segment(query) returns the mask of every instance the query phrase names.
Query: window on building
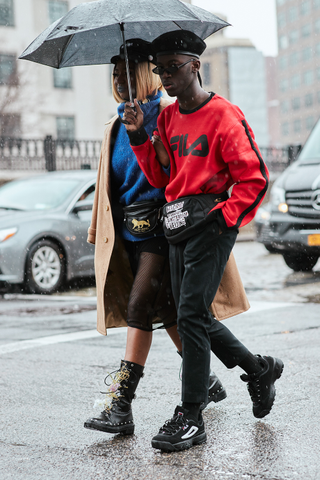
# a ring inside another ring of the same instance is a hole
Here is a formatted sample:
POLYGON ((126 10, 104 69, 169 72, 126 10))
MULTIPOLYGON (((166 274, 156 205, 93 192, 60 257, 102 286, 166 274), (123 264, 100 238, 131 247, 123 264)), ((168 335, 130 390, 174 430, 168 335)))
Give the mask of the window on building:
POLYGON ((279 68, 282 70, 286 69, 288 65, 288 58, 287 56, 283 56, 279 58, 279 68))
POLYGON ((296 52, 292 52, 290 56, 290 65, 293 66, 299 63, 299 61, 300 57, 299 52, 295 51, 296 52))
POLYGON ((289 44, 288 37, 285 35, 283 35, 279 37, 279 48, 282 50, 288 48, 289 44))
POLYGON ((302 124, 301 126, 301 121, 300 119, 296 119, 295 121, 294 119, 293 127, 294 133, 298 133, 301 132, 302 124))
POLYGON ((313 71, 309 70, 309 71, 304 72, 303 77, 305 86, 306 85, 312 85, 314 81, 314 75, 313 71))
POLYGON ((289 134, 289 124, 288 122, 284 122, 283 124, 282 122, 281 128, 281 132, 283 136, 288 136, 289 134))
POLYGON ((312 52, 312 47, 308 47, 302 50, 302 60, 304 61, 308 61, 313 58, 312 57, 313 50, 312 52))
POLYGON ((0 114, 0 138, 1 136, 10 137, 17 137, 21 136, 21 116, 17 114, 0 114))
POLYGON ((289 102, 290 101, 286 100, 282 102, 281 101, 280 110, 281 108, 281 113, 287 113, 289 110, 289 102))
POLYGON ((319 79, 320 81, 320 67, 318 67, 316 71, 318 81, 319 79))
POLYGON ((17 74, 16 61, 16 57, 13 55, 0 54, 0 85, 17 85, 18 81, 17 74))
POLYGON ((301 32, 303 38, 309 37, 311 34, 312 29, 311 24, 307 24, 302 27, 301 32))
POLYGON ((49 19, 50 23, 54 22, 63 16, 68 12, 68 1, 60 0, 49 0, 48 5, 49 19))
POLYGON ((308 15, 311 11, 311 0, 306 0, 301 4, 300 9, 300 11, 302 15, 308 15))
POLYGON ((308 107, 312 106, 313 104, 313 97, 312 93, 310 93, 305 95, 305 106, 308 107))
POLYGON ((297 110, 300 109, 300 97, 294 97, 292 100, 292 106, 293 110, 297 110))
POLYGON ((311 116, 306 118, 306 128, 307 130, 311 130, 313 128, 315 121, 313 116, 311 116))
POLYGON ((288 21, 291 22, 292 22, 298 19, 298 8, 294 6, 295 7, 291 7, 288 11, 288 21))
POLYGON ((203 66, 203 81, 204 85, 208 85, 211 84, 211 72, 210 63, 204 63, 203 66))
POLYGON ((320 102, 320 91, 318 91, 317 94, 317 100, 319 104, 320 102))
POLYGON ((70 89, 72 88, 72 72, 71 68, 62 68, 64 69, 54 70, 53 69, 54 86, 55 88, 70 89))
POLYGON ((316 33, 320 33, 320 18, 318 18, 315 22, 315 31, 316 33))
POLYGON ((56 121, 57 137, 59 139, 66 139, 71 140, 75 138, 75 121, 74 117, 70 116, 62 116, 60 117, 56 117, 56 121))
POLYGON ((301 78, 300 74, 296 74, 291 77, 291 85, 292 89, 296 89, 300 87, 301 82, 301 78))
POLYGON ((0 26, 14 26, 14 11, 13 0, 0 0, 0 26))
POLYGON ((320 0, 314 0, 314 8, 319 9, 320 7, 320 0))
POLYGON ((286 0, 277 0, 277 4, 280 6, 284 5, 286 2, 286 0))
POLYGON ((284 79, 280 81, 280 91, 283 92, 287 91, 289 87, 289 84, 288 79, 284 79))
POLYGON ((297 30, 292 30, 289 34, 289 43, 292 44, 296 43, 299 39, 299 31, 297 30))

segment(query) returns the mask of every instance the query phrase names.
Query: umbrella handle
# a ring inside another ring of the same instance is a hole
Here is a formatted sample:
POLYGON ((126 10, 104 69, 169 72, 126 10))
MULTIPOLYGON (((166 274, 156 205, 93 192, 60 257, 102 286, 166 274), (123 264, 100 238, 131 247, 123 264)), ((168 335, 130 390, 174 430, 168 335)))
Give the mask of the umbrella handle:
POLYGON ((118 119, 122 124, 128 125, 128 122, 125 120, 124 120, 119 114, 118 119))
POLYGON ((126 68, 127 78, 129 95, 130 103, 133 104, 133 99, 131 83, 130 76, 129 60, 128 55, 126 42, 124 32, 124 24, 122 23, 120 23, 120 29, 122 37, 122 39, 124 47, 124 51, 126 68))

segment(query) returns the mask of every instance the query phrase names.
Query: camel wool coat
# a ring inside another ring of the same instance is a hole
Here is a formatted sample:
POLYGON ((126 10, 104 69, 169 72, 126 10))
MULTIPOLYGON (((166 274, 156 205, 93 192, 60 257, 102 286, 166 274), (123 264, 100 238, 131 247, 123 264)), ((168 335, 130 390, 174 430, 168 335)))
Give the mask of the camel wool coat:
MULTIPOLYGON (((116 114, 107 124, 102 143, 92 215, 91 225, 88 230, 88 242, 95 245, 95 269, 97 296, 97 331, 106 336, 108 328, 126 326, 127 306, 133 282, 133 277, 129 262, 121 239, 115 236, 115 232, 112 215, 111 202, 110 167, 112 130, 118 117, 116 114)), ((232 253, 231 253, 217 293, 211 307, 212 314, 220 321, 248 310, 250 306, 232 253)), ((171 102, 161 97, 159 113, 171 102)), ((160 321, 155 317, 154 322, 160 321)))

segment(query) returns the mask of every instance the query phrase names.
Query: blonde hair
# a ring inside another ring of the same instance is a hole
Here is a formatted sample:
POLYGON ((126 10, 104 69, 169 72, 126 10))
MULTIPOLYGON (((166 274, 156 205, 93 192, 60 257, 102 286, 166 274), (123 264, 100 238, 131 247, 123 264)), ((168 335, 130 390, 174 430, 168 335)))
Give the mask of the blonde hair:
MULTIPOLYGON (((146 97, 153 94, 157 94, 159 90, 164 91, 163 87, 161 83, 160 77, 152 72, 153 64, 147 62, 143 62, 135 64, 136 97, 138 100, 142 101, 146 100, 146 97)), ((123 103, 123 100, 118 93, 115 87, 113 77, 112 78, 112 91, 114 99, 119 103, 123 103)))

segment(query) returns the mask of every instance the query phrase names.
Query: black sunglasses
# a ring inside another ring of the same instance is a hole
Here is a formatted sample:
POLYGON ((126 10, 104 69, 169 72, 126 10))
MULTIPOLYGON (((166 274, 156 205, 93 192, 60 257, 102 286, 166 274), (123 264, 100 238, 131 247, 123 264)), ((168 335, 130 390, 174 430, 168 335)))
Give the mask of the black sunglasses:
POLYGON ((166 68, 158 66, 153 69, 152 68, 152 72, 156 74, 161 76, 166 72, 169 74, 173 75, 175 73, 181 68, 187 64, 191 62, 195 61, 195 59, 189 59, 188 61, 182 64, 178 65, 174 65, 170 67, 166 68))

